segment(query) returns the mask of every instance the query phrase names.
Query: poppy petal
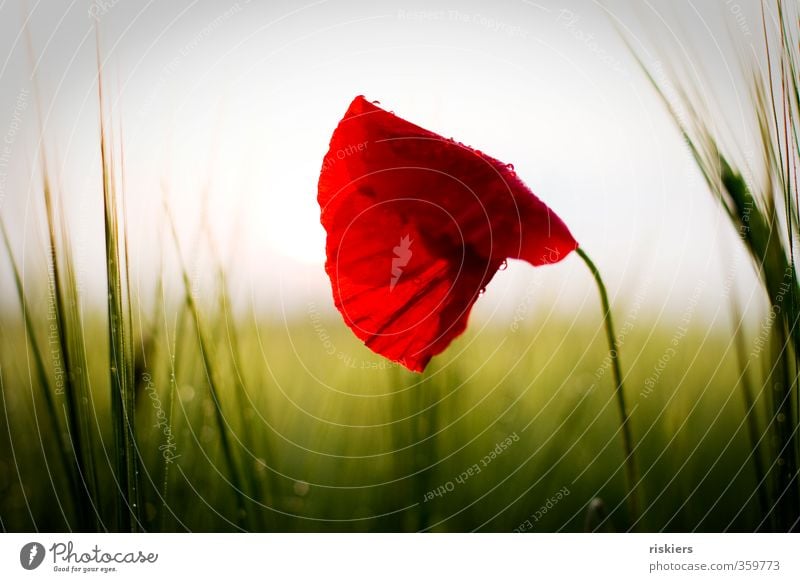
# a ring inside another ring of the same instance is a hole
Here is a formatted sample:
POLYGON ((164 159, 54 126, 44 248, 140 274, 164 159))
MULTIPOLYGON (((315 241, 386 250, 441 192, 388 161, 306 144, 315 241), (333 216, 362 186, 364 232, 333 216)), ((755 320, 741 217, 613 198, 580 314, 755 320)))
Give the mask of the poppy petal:
POLYGON ((472 304, 506 258, 519 258, 535 265, 558 262, 578 246, 565 224, 519 180, 512 168, 487 155, 412 124, 360 97, 355 98, 333 135, 321 170, 318 192, 322 223, 327 232, 326 269, 332 283, 335 303, 350 328, 373 350, 418 372, 464 330, 472 304))
MULTIPOLYGON (((392 201, 375 204, 371 197, 353 192, 341 211, 346 215, 340 220, 334 220, 328 236, 328 260, 326 268, 333 285, 334 300, 346 323, 372 350, 415 371, 422 371, 432 356, 444 350, 466 327, 469 313, 477 297, 499 268, 501 261, 481 257, 465 245, 461 247, 459 258, 440 256, 421 243, 423 236, 413 221, 404 221, 392 201)), ((403 203, 404 209, 416 214, 430 211, 429 203, 418 201, 414 204, 403 203)))

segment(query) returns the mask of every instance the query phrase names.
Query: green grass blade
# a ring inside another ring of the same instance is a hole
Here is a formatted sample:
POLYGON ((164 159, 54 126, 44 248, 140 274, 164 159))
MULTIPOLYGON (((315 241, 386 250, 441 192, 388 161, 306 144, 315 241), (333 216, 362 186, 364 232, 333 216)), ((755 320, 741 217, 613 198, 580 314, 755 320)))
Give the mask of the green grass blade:
POLYGON ((107 138, 104 111, 103 86, 98 53, 98 91, 100 115, 100 149, 101 155, 105 245, 105 260, 107 280, 107 303, 111 399, 111 419, 114 437, 113 455, 115 475, 120 497, 115 505, 118 530, 135 532, 140 529, 138 475, 135 436, 133 369, 127 311, 124 304, 122 267, 120 257, 120 227, 112 152, 107 138))
POLYGON ((229 473, 231 483, 237 502, 237 511, 236 522, 242 527, 247 523, 248 519, 242 482, 229 438, 228 432, 229 428, 221 407, 220 392, 217 385, 218 377, 215 371, 214 362, 210 352, 211 347, 205 333, 198 308, 192 292, 191 282, 182 255, 173 218, 169 210, 165 209, 169 221, 172 237, 181 266, 181 272, 184 289, 184 298, 194 323, 200 350, 201 358, 214 408, 214 415, 220 438, 220 442, 229 473))
MULTIPOLYGON (((44 398, 47 414, 59 453, 59 458, 62 469, 70 487, 71 497, 77 515, 83 515, 88 511, 83 505, 84 501, 74 468, 69 461, 72 453, 64 438, 63 431, 56 406, 55 396, 61 389, 53 387, 49 379, 39 344, 36 340, 35 327, 32 318, 32 313, 25 296, 24 288, 16 260, 11 249, 10 242, 4 222, 0 218, 0 229, 12 269, 15 287, 23 316, 28 344, 33 355, 36 377, 44 398)), ((38 424, 38 415, 36 420, 38 424)))

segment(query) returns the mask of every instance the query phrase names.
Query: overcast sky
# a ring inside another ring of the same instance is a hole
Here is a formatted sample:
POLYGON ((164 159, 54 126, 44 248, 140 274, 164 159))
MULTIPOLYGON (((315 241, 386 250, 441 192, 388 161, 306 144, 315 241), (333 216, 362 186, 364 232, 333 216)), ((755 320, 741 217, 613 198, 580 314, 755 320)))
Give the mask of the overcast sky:
MULTIPOLYGON (((0 0, 0 155, 0 211, 32 281, 44 255, 37 145, 42 135, 64 201, 87 301, 102 296, 103 272, 95 26, 99 28, 100 55, 115 132, 123 131, 131 260, 135 286, 149 294, 163 258, 174 260, 171 242, 163 237, 163 196, 174 213, 194 282, 201 288, 209 269, 208 250, 193 243, 204 196, 208 196, 210 224, 241 301, 278 311, 333 304, 323 268, 324 238, 316 202, 316 181, 331 132, 354 96, 361 93, 417 124, 480 149, 514 166, 523 180, 560 215, 606 275, 612 293, 625 305, 642 293, 653 310, 679 314, 699 298, 703 316, 715 317, 731 267, 741 294, 756 307, 764 302, 753 297, 753 272, 728 223, 711 198, 675 128, 614 27, 627 31, 649 67, 662 72, 664 57, 679 58, 683 42, 705 80, 721 97, 714 107, 735 119, 748 106, 736 73, 739 53, 747 55, 762 41, 760 14, 756 0, 704 2, 530 2, 525 0, 408 2, 326 1, 311 2, 98 0, 68 3, 0 0), (37 98, 41 104, 44 132, 36 121, 37 98)), ((530 293, 540 304, 567 309, 596 298, 592 280, 575 257, 542 270, 515 263, 499 274, 478 307, 483 318, 515 308, 530 293)), ((747 124, 741 116, 742 142, 748 148, 747 124)), ((8 269, 1 259, 3 287, 7 289, 8 269)))

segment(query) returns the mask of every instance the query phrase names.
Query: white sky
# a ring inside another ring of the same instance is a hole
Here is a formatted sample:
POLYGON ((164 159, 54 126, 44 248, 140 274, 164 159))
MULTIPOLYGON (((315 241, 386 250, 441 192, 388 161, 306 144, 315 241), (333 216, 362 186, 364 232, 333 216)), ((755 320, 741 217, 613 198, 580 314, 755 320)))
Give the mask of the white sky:
MULTIPOLYGON (((702 282, 701 313, 717 313, 730 263, 746 302, 752 292, 752 271, 727 222, 713 202, 671 122, 611 24, 614 19, 651 44, 671 34, 661 17, 683 38, 690 38, 712 85, 727 99, 720 108, 745 107, 725 67, 737 68, 730 40, 744 53, 760 39, 760 16, 756 0, 694 4, 687 2, 609 2, 607 12, 594 2, 390 2, 322 1, 310 3, 98 0, 93 3, 31 2, 30 28, 51 166, 61 185, 77 252, 78 270, 89 294, 101 297, 103 280, 94 22, 87 12, 98 15, 104 73, 116 124, 123 126, 132 266, 137 287, 150 290, 169 239, 160 239, 162 187, 176 216, 185 252, 188 256, 207 186, 211 225, 242 297, 264 310, 304 309, 308 302, 331 306, 328 283, 323 270, 324 240, 316 198, 316 181, 331 132, 354 96, 361 93, 417 124, 480 149, 515 166, 519 176, 562 217, 605 274, 612 293, 630 301, 643 290, 652 309, 681 313, 702 282)), ((32 92, 20 112, 19 92, 31 89, 31 63, 22 29, 24 2, 0 2, 0 141, 19 120, 0 196, 0 210, 31 277, 42 255, 39 186, 29 178, 39 135, 32 92)), ((517 263, 497 276, 478 308, 486 316, 499 307, 513 310, 533 281, 543 304, 555 301, 564 308, 596 297, 592 281, 575 257, 541 270, 517 263)), ((201 246, 190 267, 200 285, 209 268, 201 246)))

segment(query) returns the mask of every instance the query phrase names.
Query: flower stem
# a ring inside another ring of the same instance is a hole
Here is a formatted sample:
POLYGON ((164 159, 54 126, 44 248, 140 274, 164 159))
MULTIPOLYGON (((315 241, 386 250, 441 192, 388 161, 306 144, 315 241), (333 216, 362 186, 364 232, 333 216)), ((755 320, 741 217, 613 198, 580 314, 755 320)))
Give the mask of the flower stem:
POLYGON ((634 450, 630 418, 625 399, 619 356, 619 351, 613 325, 613 320, 605 286, 597 267, 585 252, 579 247, 576 252, 589 268, 597 284, 604 314, 604 323, 608 342, 612 368, 616 386, 615 394, 621 419, 621 429, 626 458, 625 462, 628 491, 627 499, 631 523, 635 525, 639 518, 640 508, 637 490, 638 478, 638 473, 634 450))

